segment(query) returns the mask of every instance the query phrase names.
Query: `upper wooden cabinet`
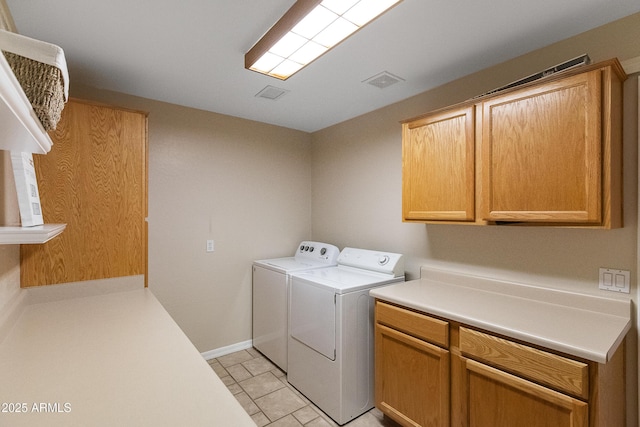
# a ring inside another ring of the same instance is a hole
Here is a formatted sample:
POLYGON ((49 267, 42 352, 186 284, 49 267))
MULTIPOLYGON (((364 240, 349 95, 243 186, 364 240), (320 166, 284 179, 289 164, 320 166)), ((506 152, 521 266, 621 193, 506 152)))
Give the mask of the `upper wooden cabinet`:
POLYGON ((407 123, 403 127, 403 216, 405 220, 440 220, 473 221, 475 217, 475 169, 474 114, 473 105, 436 114, 407 123))
POLYGON ((483 183, 482 213, 483 219, 499 221, 551 221, 600 223, 602 218, 601 140, 601 70, 595 70, 553 82, 493 98, 482 103, 482 147, 483 183))
POLYGON ((560 73, 544 79, 407 121, 403 123, 403 220, 425 222, 471 222, 477 224, 520 223, 618 228, 622 226, 622 83, 626 77, 617 59, 560 73))

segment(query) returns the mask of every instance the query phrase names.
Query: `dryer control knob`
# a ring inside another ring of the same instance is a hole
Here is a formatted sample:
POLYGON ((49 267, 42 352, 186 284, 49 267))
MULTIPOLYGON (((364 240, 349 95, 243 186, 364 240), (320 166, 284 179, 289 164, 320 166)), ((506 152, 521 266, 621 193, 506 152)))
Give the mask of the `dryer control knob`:
POLYGON ((379 265, 386 265, 389 261, 390 259, 388 255, 382 255, 384 256, 380 256, 378 261, 379 265))

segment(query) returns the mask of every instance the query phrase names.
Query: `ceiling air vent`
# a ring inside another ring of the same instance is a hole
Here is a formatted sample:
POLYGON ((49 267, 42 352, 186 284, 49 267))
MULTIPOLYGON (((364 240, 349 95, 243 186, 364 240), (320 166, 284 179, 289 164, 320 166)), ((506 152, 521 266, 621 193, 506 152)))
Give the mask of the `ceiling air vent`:
POLYGON ((561 71, 584 65, 590 64, 591 60, 587 54, 583 54, 583 55, 554 66, 511 83, 476 96, 471 99, 475 99, 487 95, 492 94, 528 83, 561 71))
POLYGON ((363 81, 363 82, 379 88, 384 89, 396 83, 404 81, 405 80, 386 71, 380 73, 363 81))
POLYGON ((255 95, 257 97, 263 98, 271 100, 276 100, 280 98, 285 95, 289 91, 268 85, 255 95))

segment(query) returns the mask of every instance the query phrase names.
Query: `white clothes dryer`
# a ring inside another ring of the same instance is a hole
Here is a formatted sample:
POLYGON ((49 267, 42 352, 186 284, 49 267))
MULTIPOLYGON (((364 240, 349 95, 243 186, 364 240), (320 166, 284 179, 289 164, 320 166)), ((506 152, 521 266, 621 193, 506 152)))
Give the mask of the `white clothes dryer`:
POLYGON ((309 241, 302 241, 298 247, 294 256, 253 261, 252 294, 253 310, 252 329, 253 346, 285 372, 287 371, 288 306, 290 273, 325 267, 335 266, 340 252, 336 246, 325 243, 309 241))
POLYGON ((372 408, 374 404, 374 362, 373 358, 374 342, 374 300, 369 294, 369 289, 404 280, 404 265, 403 256, 398 254, 345 247, 338 258, 338 266, 291 274, 287 381, 340 425, 344 424, 372 408))

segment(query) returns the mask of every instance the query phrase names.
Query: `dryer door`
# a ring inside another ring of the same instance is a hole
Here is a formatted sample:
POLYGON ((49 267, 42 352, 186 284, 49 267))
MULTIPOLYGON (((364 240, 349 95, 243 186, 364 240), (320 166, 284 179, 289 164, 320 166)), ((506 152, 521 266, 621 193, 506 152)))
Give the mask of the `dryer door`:
POLYGON ((335 291, 329 288, 321 287, 317 283, 293 276, 290 291, 290 319, 289 328, 291 337, 330 359, 335 361, 336 353, 336 312, 335 291))

